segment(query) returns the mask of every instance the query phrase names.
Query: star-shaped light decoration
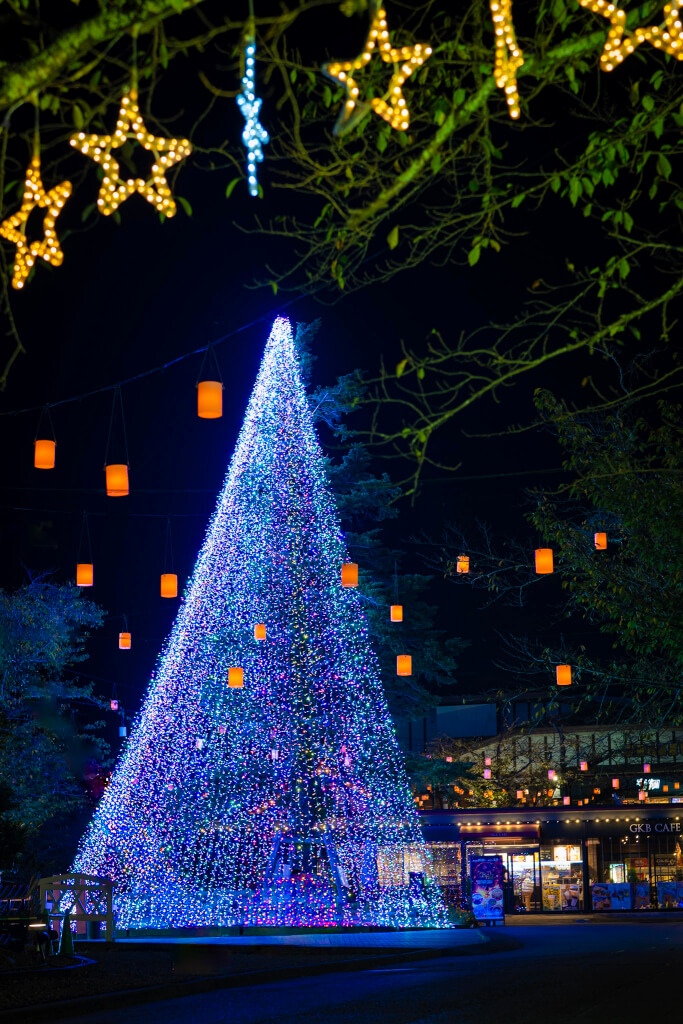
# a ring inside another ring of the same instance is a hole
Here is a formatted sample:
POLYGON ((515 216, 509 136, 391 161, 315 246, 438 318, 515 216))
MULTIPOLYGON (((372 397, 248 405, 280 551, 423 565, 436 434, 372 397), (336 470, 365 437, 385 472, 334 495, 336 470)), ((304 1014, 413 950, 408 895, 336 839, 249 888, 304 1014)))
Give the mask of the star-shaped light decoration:
POLYGON ((494 25, 495 45, 494 75, 497 87, 504 90, 510 118, 517 119, 520 113, 516 74, 524 63, 522 51, 518 46, 512 18, 512 0, 490 0, 490 7, 494 25))
POLYGON ((641 27, 635 29, 632 34, 625 35, 627 14, 615 4, 602 0, 578 0, 581 6, 610 20, 610 27, 600 60, 602 70, 612 71, 643 42, 648 42, 679 60, 683 60, 683 7, 679 2, 667 3, 663 8, 664 25, 641 27))
POLYGON ((154 136, 146 129, 139 110, 136 91, 132 90, 122 98, 120 111, 113 135, 99 135, 80 132, 70 138, 70 144, 102 166, 104 174, 97 201, 101 213, 106 216, 112 214, 132 193, 137 192, 154 205, 157 211, 170 218, 175 215, 176 205, 165 177, 169 169, 192 152, 192 146, 188 139, 167 138, 154 136), (151 151, 155 160, 148 180, 141 178, 122 180, 120 174, 120 166, 111 151, 122 147, 127 139, 136 140, 147 150, 151 151))
POLYGON ((396 130, 407 130, 410 121, 409 110, 402 93, 402 87, 405 81, 433 53, 430 46, 418 44, 409 47, 395 48, 390 44, 385 11, 380 7, 374 16, 362 54, 350 61, 335 61, 323 65, 323 72, 330 78, 341 83, 346 88, 347 98, 334 130, 338 136, 352 125, 357 104, 363 112, 369 106, 396 130), (352 74, 367 65, 375 49, 379 50, 382 61, 394 64, 394 71, 385 97, 371 99, 368 104, 359 104, 359 88, 352 74))
POLYGON ((249 37, 246 44, 245 55, 245 73, 242 79, 242 91, 237 96, 237 102, 245 119, 245 126, 242 133, 242 140, 247 150, 247 179, 250 195, 258 197, 258 184, 256 172, 256 164, 264 161, 262 146, 269 142, 269 135, 266 129, 260 124, 259 116, 262 103, 262 99, 255 97, 255 42, 253 37, 249 37))
POLYGON ((36 260, 40 257, 53 266, 60 266, 63 261, 63 254, 55 228, 55 222, 72 190, 71 182, 65 181, 46 192, 42 182, 39 155, 35 154, 27 170, 22 203, 19 211, 0 223, 0 236, 16 246, 16 251, 12 284, 15 289, 22 289, 36 260), (47 210, 43 220, 43 238, 30 243, 26 236, 26 228, 29 215, 36 206, 47 210))

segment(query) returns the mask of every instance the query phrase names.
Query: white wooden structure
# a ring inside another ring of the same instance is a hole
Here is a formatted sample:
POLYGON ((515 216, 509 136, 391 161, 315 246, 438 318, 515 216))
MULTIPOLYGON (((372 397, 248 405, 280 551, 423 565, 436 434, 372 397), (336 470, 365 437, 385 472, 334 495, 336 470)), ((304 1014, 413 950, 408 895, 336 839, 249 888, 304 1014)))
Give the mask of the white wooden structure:
POLYGON ((76 922, 78 933, 87 931, 87 921, 106 922, 105 938, 109 943, 113 938, 112 883, 110 879, 76 873, 41 878, 38 883, 41 911, 47 911, 51 919, 62 920, 67 911, 70 915, 70 920, 76 922))

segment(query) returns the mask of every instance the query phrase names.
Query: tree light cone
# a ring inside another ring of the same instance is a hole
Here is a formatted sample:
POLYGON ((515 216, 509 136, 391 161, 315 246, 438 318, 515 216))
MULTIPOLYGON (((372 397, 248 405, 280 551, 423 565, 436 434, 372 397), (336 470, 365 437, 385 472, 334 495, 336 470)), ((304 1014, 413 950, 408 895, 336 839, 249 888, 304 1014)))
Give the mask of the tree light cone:
POLYGON ((126 744, 79 848, 72 870, 112 878, 118 928, 247 925, 321 927, 351 926, 444 927, 447 919, 409 788, 358 591, 340 586, 340 569, 348 555, 298 366, 291 326, 278 318, 271 333, 227 476, 175 621, 126 744), (268 623, 268 642, 254 642, 254 623, 268 623), (230 671, 242 670, 243 687, 230 687, 230 671))

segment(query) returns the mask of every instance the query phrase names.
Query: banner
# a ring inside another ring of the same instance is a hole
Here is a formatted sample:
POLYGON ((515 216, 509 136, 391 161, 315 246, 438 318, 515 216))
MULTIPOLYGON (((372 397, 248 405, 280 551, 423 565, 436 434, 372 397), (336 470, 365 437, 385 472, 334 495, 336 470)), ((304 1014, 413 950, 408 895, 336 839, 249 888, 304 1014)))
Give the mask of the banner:
POLYGON ((504 920, 504 908, 503 903, 504 887, 503 859, 500 855, 489 857, 471 857, 470 862, 470 875, 472 890, 472 910, 476 919, 484 921, 493 920, 504 920))

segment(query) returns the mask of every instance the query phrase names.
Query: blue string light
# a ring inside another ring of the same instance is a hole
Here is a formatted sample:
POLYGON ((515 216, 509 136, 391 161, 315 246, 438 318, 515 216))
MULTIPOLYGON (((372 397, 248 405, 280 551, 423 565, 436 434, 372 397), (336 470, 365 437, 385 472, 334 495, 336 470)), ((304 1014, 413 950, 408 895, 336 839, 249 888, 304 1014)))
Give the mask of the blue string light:
POLYGON ((269 142, 269 135, 266 129, 260 124, 259 117, 262 99, 255 96, 255 43, 252 37, 247 43, 245 53, 245 73, 242 79, 242 91, 237 96, 237 102, 246 122, 242 134, 242 140, 247 149, 247 179, 249 191, 252 196, 258 196, 258 185, 256 164, 264 161, 262 146, 269 142))
POLYGON ((282 317, 274 323, 223 488, 176 619, 128 741, 80 847, 73 870, 112 878, 119 928, 203 925, 330 926, 339 925, 442 926, 447 920, 406 776, 357 590, 341 586, 341 566, 348 556, 299 370, 290 322, 282 317))

